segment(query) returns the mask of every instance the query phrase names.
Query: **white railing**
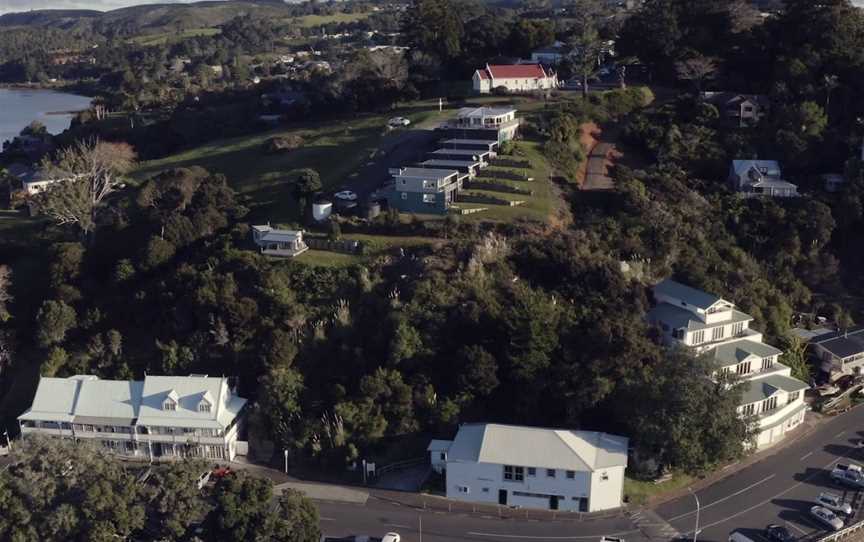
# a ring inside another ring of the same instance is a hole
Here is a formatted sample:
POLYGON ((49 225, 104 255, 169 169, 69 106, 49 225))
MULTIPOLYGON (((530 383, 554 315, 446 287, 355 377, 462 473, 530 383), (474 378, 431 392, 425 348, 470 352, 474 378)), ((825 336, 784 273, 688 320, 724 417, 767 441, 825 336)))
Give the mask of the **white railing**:
POLYGON ((831 542, 843 539, 860 531, 864 526, 864 521, 859 521, 857 523, 818 539, 821 542, 831 542))

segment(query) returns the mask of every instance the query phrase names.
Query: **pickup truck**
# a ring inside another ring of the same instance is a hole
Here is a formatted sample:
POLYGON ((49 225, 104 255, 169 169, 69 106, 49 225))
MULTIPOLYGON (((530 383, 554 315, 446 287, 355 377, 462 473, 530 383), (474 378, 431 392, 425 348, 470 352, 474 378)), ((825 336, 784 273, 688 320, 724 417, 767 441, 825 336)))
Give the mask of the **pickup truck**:
POLYGON ((864 488, 864 470, 861 466, 854 464, 845 465, 841 464, 837 464, 832 470, 830 475, 832 479, 844 484, 857 488, 864 488))

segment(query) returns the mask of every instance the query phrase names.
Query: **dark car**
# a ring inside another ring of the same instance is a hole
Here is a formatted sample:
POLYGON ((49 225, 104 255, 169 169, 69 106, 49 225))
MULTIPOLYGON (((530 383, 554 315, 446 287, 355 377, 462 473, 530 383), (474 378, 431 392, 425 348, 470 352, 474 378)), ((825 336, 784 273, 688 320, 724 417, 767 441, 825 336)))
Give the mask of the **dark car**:
POLYGON ((774 524, 769 524, 765 530, 765 535, 768 540, 779 542, 792 542, 794 539, 788 529, 782 526, 774 524))

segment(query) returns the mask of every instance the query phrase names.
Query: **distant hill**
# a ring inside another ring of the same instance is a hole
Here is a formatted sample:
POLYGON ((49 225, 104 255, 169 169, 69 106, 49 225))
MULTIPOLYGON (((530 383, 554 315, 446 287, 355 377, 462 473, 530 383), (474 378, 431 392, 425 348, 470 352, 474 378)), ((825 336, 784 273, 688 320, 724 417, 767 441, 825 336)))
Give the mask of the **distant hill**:
POLYGON ((238 16, 247 15, 257 18, 285 17, 290 15, 290 5, 279 1, 206 1, 188 4, 151 4, 128 7, 105 12, 85 10, 41 10, 0 15, 0 28, 19 27, 47 27, 70 30, 93 30, 102 34, 113 33, 130 36, 142 34, 152 34, 218 26, 238 16))

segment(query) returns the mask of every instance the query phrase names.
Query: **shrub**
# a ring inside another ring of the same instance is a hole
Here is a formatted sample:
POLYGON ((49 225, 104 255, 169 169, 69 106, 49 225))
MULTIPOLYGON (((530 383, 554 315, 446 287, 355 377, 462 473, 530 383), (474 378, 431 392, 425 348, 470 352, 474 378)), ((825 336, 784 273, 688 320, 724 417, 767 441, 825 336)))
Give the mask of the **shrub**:
POLYGON ((291 134, 286 136, 272 137, 265 142, 265 151, 269 154, 288 152, 294 150, 303 146, 304 142, 303 138, 300 136, 295 134, 291 134))

